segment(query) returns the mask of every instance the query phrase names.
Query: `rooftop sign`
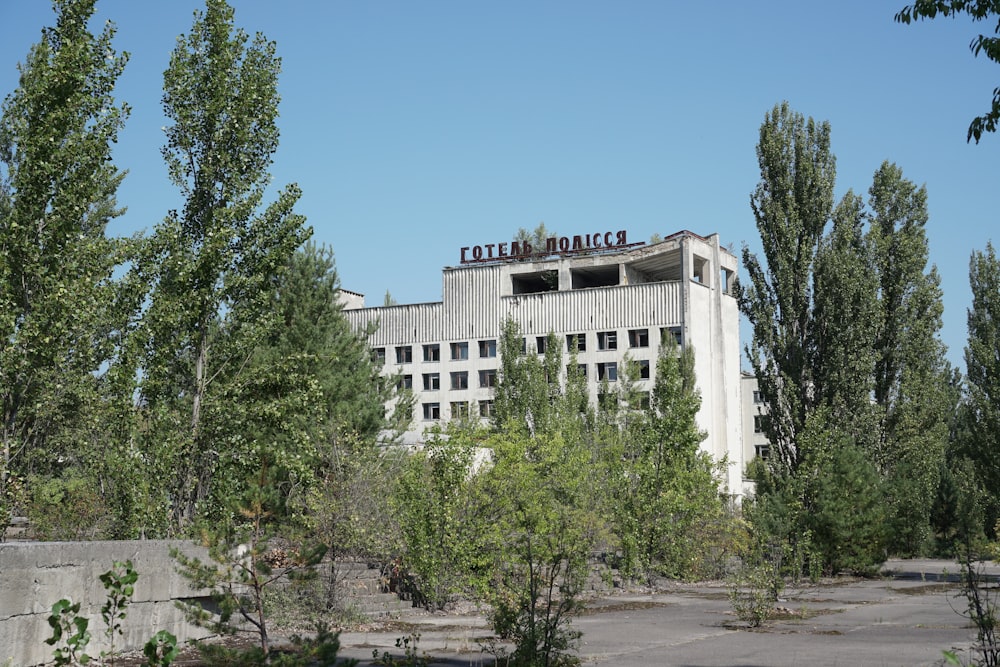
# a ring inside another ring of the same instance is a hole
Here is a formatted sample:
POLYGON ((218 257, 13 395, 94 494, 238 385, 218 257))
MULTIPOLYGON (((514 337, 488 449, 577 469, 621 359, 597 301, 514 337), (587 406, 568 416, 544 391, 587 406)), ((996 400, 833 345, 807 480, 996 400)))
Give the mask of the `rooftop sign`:
POLYGON ((545 248, 535 248, 526 240, 496 243, 461 248, 461 264, 484 262, 513 261, 522 261, 534 258, 538 259, 552 255, 562 255, 621 249, 642 244, 640 243, 628 244, 626 230, 619 231, 559 237, 555 236, 546 239, 545 248))

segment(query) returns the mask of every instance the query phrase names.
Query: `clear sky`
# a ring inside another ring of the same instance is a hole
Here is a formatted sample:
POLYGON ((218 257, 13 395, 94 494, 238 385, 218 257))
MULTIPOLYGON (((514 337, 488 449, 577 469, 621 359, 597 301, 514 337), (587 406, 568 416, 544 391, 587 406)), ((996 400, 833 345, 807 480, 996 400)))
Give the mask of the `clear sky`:
MULTIPOLYGON (((702 235, 718 232, 724 245, 760 247, 748 198, 759 179, 755 147, 764 113, 785 99, 799 113, 830 122, 838 169, 838 197, 850 188, 866 196, 874 172, 885 159, 899 164, 905 176, 929 189, 931 259, 941 273, 945 304, 943 337, 951 360, 964 370, 969 255, 997 237, 1000 134, 969 146, 964 139, 970 118, 985 111, 1000 77, 1000 66, 972 55, 967 47, 977 32, 994 28, 962 17, 904 26, 892 20, 906 0, 680 2, 671 0, 574 0, 475 2, 464 0, 232 0, 238 25, 273 39, 283 60, 280 146, 272 172, 276 186, 296 181, 305 191, 298 208, 315 230, 314 239, 333 247, 343 287, 365 294, 369 305, 381 305, 387 288, 399 303, 435 301, 441 298, 441 267, 458 264, 460 247, 509 240, 519 227, 532 229, 540 222, 563 236, 626 228, 632 241, 686 229, 702 235)), ((117 23, 116 48, 132 55, 116 91, 134 109, 115 151, 117 165, 130 171, 118 195, 129 211, 110 228, 120 235, 150 228, 182 200, 168 180, 159 150, 163 143, 162 76, 177 36, 188 31, 199 0, 98 0, 95 33, 106 18, 117 23)), ((0 95, 17 86, 17 67, 54 15, 47 0, 0 0, 0 95)))

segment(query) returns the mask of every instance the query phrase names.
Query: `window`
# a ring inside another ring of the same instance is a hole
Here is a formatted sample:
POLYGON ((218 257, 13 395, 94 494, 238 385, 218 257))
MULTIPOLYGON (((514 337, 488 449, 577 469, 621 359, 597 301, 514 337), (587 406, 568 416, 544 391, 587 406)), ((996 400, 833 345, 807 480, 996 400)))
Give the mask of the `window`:
POLYGON ((482 358, 493 358, 497 356, 497 342, 494 338, 489 340, 481 340, 478 342, 479 348, 479 356, 482 358))
POLYGON ((440 420, 440 404, 436 402, 422 404, 423 412, 423 420, 440 420))
POLYGON ((598 332, 597 336, 598 340, 598 350, 617 350, 617 331, 607 331, 605 332, 598 332))
POLYGON ((617 381, 617 362, 604 362, 597 364, 597 368, 598 380, 601 381, 607 380, 609 382, 617 381))
POLYGON ((667 327, 661 328, 661 344, 666 344, 668 337, 672 337, 678 347, 682 346, 682 331, 680 326, 676 326, 674 327, 667 327))
POLYGON ((492 417, 494 413, 494 400, 480 400, 478 405, 479 411, 480 416, 485 418, 492 417))
POLYGON ((570 334, 566 335, 567 352, 571 352, 573 351, 582 352, 586 351, 586 335, 582 332, 577 334, 570 334))
POLYGON ((396 362, 399 364, 412 363, 412 346, 401 346, 396 348, 396 362))
POLYGON ((468 359, 468 342, 455 342, 450 344, 451 352, 451 360, 464 360, 468 359))
POLYGON ((386 352, 384 347, 372 348, 372 361, 377 364, 384 364, 385 360, 385 354, 386 352))
POLYGON ((650 362, 649 360, 638 360, 637 362, 639 374, 639 379, 646 380, 650 379, 651 375, 650 362))
POLYGON ((410 374, 406 374, 401 376, 397 384, 397 389, 401 391, 404 390, 412 390, 413 382, 413 376, 410 374))
POLYGON ((632 348, 643 348, 649 346, 649 342, 648 329, 634 329, 628 331, 629 341, 629 346, 632 348))
POLYGON ((770 444, 760 444, 754 446, 756 457, 766 460, 769 456, 770 444))
POLYGON ((440 377, 438 373, 427 373, 423 375, 423 389, 426 391, 435 391, 440 389, 440 377))
POLYGON ((755 415, 754 418, 754 433, 764 433, 767 426, 767 419, 768 415, 755 415))
POLYGON ((479 370, 479 386, 483 388, 490 388, 495 387, 497 378, 497 373, 496 369, 479 370))
POLYGON ((763 402, 761 392, 758 390, 754 390, 753 393, 753 403, 758 404, 764 403, 763 402))
MULTIPOLYGON (((576 372, 583 378, 587 377, 587 364, 577 364, 576 368, 576 372)), ((566 370, 567 377, 571 377, 573 372, 573 368, 571 365, 567 365, 566 370)))
POLYGON ((457 390, 468 389, 468 372, 464 371, 459 372, 453 372, 450 374, 451 384, 451 390, 457 390))
POLYGON ((450 402, 450 409, 452 419, 459 418, 465 418, 469 417, 470 411, 468 402, 450 402))
POLYGON ((648 410, 650 407, 650 392, 639 392, 636 397, 635 405, 633 407, 643 410, 648 410))
POLYGON ((547 342, 547 336, 536 336, 536 352, 539 354, 544 354, 546 350, 547 342))
POLYGON ((423 346, 423 360, 426 362, 440 362, 440 346, 437 344, 427 344, 423 346))

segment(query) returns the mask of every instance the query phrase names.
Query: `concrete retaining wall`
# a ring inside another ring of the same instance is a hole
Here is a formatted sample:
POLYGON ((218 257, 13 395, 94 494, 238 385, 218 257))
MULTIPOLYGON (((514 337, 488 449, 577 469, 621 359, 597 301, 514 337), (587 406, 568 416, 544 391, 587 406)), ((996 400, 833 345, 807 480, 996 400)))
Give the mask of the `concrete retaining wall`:
POLYGON ((133 600, 123 624, 124 636, 116 638, 116 649, 139 650, 155 632, 162 629, 172 632, 181 641, 208 636, 206 631, 188 624, 174 604, 175 600, 196 598, 197 594, 176 571, 169 549, 176 547, 188 555, 206 559, 207 551, 188 542, 174 541, 106 541, 98 542, 0 543, 0 665, 27 666, 51 662, 53 648, 43 641, 52 635, 47 620, 53 604, 64 597, 81 604, 81 614, 90 618, 91 641, 87 652, 94 657, 107 647, 100 610, 106 599, 106 592, 99 580, 100 575, 111 569, 113 562, 131 560, 138 575, 133 600))

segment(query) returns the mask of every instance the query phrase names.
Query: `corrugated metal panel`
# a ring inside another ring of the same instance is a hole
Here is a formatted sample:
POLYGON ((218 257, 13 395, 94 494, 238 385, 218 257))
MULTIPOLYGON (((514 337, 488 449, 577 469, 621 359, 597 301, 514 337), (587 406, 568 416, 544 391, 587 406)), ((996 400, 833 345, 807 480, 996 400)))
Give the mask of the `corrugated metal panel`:
POLYGON ((471 338, 493 337, 499 329, 500 317, 500 306, 499 302, 501 269, 497 266, 484 266, 451 271, 445 271, 443 291, 446 301, 444 305, 442 326, 445 339, 450 340, 471 338))
POLYGON ((432 342, 444 339, 442 328, 442 303, 426 303, 397 306, 369 308, 343 311, 354 329, 359 330, 374 321, 379 323, 378 329, 368 340, 373 347, 420 342, 432 342))
POLYGON ((511 316, 520 324, 525 334, 544 334, 550 331, 559 332, 600 329, 616 329, 626 322, 630 327, 679 325, 683 322, 682 287, 681 282, 666 282, 511 296, 501 298, 501 320, 511 316))

